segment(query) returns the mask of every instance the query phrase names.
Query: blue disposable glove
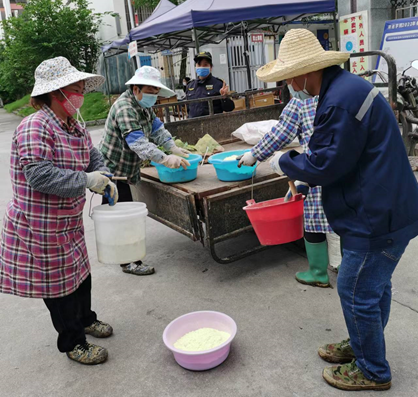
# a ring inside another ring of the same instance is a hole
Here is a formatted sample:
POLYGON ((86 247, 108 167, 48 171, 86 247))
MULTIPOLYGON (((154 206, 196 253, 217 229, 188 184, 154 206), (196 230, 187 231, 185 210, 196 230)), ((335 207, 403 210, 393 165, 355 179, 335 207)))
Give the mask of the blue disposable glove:
POLYGON ((106 187, 104 192, 104 196, 108 201, 110 206, 114 206, 117 203, 118 199, 118 192, 117 187, 113 182, 109 181, 108 185, 106 187))
MULTIPOLYGON (((309 186, 307 183, 299 181, 295 181, 294 183, 298 194, 302 194, 305 196, 307 196, 309 192, 310 187, 309 186)), ((289 189, 285 196, 284 202, 285 202, 289 201, 292 197, 291 189, 289 189)))

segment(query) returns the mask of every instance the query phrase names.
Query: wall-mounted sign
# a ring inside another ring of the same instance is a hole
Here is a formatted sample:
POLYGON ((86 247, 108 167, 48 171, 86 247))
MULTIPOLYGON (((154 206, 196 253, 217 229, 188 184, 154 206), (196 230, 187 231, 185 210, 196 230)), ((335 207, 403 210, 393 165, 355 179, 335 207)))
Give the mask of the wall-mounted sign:
POLYGON ((323 48, 327 51, 330 49, 329 46, 329 30, 327 29, 318 29, 317 32, 317 37, 323 48))
POLYGON ((128 58, 130 59, 136 56, 138 52, 137 46, 137 42, 135 41, 133 41, 129 43, 128 50, 128 58))
MULTIPOLYGON (((380 49, 386 53, 391 55, 395 58, 397 67, 397 73, 402 72, 411 66, 411 62, 418 59, 418 17, 414 17, 412 18, 399 19, 386 22, 381 44, 380 49)), ((379 57, 377 63, 376 69, 387 73, 388 70, 386 61, 383 58, 379 57)), ((418 77, 418 71, 412 68, 406 74, 418 77)), ((376 81, 380 81, 378 78, 376 81)))
MULTIPOLYGON (((340 17, 340 48, 342 52, 354 53, 368 52, 369 47, 368 15, 366 11, 356 13, 340 17)), ((368 57, 357 58, 351 59, 351 72, 355 74, 361 73, 369 69, 369 61, 368 57)))
POLYGON ((265 35, 261 34, 251 34, 251 41, 254 43, 263 42, 264 37, 263 36, 265 35))

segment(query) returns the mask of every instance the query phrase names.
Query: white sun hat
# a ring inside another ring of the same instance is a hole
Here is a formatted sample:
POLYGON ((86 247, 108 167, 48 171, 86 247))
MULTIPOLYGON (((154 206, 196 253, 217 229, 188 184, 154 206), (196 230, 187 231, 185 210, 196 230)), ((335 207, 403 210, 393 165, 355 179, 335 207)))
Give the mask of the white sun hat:
POLYGON ((88 93, 103 84, 105 80, 103 76, 79 71, 74 67, 70 63, 65 57, 56 57, 42 62, 35 70, 35 84, 31 96, 33 97, 46 94, 80 81, 85 81, 84 93, 88 93))
POLYGON ((150 86, 157 87, 161 89, 158 95, 162 97, 171 97, 177 94, 164 85, 161 81, 161 74, 156 68, 149 66, 142 66, 136 70, 135 74, 129 81, 124 84, 129 85, 145 85, 150 86))
POLYGON ((313 33, 305 29, 291 29, 285 36, 280 45, 279 52, 277 60, 270 62, 257 70, 257 76, 261 81, 268 82, 276 82, 296 77, 335 65, 339 65, 349 60, 350 54, 336 51, 325 51, 320 43, 313 33))

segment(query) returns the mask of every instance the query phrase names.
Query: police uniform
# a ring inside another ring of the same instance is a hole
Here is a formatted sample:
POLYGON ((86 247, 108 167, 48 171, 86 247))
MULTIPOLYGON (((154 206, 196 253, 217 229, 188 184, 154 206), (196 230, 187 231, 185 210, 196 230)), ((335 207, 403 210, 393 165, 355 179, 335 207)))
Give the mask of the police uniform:
MULTIPOLYGON (((220 91, 223 86, 224 81, 215 77, 211 73, 203 80, 199 79, 193 80, 189 82, 186 88, 186 99, 189 100, 198 99, 208 97, 221 96, 220 91)), ((191 118, 209 115, 209 107, 208 102, 200 102, 196 103, 188 104, 188 117, 191 118)), ((235 108, 234 102, 229 98, 213 101, 214 112, 215 114, 233 111, 235 108)), ((201 59, 205 58, 209 60, 212 65, 212 55, 208 52, 200 52, 194 59, 196 63, 201 59)))

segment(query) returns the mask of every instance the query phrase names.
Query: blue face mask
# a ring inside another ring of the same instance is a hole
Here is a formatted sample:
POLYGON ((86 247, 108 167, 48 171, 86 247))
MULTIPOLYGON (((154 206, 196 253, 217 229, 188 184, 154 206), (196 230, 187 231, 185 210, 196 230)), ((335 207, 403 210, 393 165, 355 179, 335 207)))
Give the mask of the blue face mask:
POLYGON ((140 100, 137 99, 138 102, 141 107, 146 108, 150 108, 155 105, 158 95, 149 94, 143 93, 142 95, 142 99, 140 100))
POLYGON ((198 77, 207 77, 210 73, 210 68, 208 67, 200 67, 196 68, 196 73, 198 77))
MULTIPOLYGON (((299 99, 299 100, 304 101, 307 99, 312 98, 312 94, 311 96, 305 89, 301 91, 295 91, 292 85, 293 84, 288 84, 288 88, 290 93, 291 93, 292 97, 299 99)), ((306 78, 305 80, 305 87, 306 85, 306 78)))

